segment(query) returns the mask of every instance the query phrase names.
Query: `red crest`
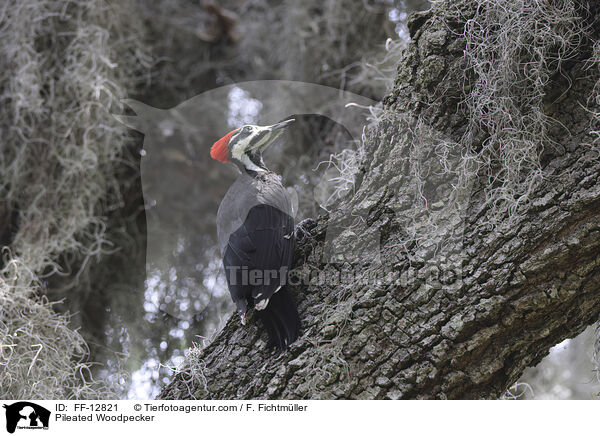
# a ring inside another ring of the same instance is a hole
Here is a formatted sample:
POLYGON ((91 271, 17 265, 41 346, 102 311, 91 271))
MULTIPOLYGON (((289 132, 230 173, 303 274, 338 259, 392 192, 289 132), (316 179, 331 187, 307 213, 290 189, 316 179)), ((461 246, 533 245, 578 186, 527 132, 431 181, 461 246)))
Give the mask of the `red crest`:
POLYGON ((229 162, 229 153, 228 144, 231 137, 238 129, 234 129, 223 137, 214 143, 211 149, 210 154, 213 159, 223 162, 229 162))

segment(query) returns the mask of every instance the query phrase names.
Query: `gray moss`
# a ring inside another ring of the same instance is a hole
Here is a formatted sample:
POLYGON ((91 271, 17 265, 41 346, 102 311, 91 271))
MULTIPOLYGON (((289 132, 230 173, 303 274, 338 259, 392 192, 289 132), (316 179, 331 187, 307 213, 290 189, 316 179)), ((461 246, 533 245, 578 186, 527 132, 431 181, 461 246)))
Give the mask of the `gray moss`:
POLYGON ((87 346, 79 332, 73 331, 68 316, 58 314, 45 296, 49 276, 72 277, 68 288, 82 296, 91 290, 85 279, 88 266, 113 249, 107 235, 106 209, 118 208, 121 201, 117 172, 129 134, 112 117, 111 112, 121 110, 119 99, 125 96, 125 89, 133 86, 139 60, 131 53, 144 53, 135 41, 140 24, 130 19, 130 2, 121 2, 117 8, 111 8, 102 0, 76 1, 5 1, 0 20, 0 76, 2 151, 0 155, 0 180, 1 207, 18 216, 17 224, 11 231, 10 247, 3 247, 3 266, 0 275, 0 398, 76 398, 95 398, 116 395, 112 385, 92 380, 87 346))

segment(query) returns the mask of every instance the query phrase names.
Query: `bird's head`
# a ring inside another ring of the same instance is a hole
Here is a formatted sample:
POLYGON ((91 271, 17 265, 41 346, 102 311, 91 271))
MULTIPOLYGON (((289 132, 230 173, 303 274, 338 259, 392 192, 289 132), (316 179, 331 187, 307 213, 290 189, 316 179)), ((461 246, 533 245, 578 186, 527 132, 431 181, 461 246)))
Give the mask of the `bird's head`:
POLYGON ((288 119, 279 123, 268 126, 245 125, 232 131, 214 143, 211 149, 211 157, 222 162, 231 162, 236 164, 242 170, 258 172, 261 171, 266 171, 262 157, 262 151, 282 133, 283 129, 293 123, 296 119, 288 119))

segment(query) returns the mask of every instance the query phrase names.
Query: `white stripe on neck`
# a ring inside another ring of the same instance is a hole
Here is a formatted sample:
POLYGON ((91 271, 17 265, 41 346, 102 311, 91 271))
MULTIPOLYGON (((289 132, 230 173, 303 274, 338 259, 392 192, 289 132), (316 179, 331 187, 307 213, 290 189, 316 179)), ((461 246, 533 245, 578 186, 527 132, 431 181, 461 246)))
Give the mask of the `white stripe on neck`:
POLYGON ((239 159, 243 164, 247 170, 253 171, 256 172, 266 172, 266 170, 265 169, 260 167, 253 162, 251 160, 248 155, 242 153, 239 159))

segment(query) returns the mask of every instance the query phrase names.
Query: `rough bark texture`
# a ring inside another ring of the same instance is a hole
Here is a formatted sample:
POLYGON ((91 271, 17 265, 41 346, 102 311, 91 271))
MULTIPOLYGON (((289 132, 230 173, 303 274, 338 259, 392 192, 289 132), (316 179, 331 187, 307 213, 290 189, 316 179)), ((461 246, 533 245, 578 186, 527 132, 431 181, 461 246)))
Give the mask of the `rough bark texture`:
MULTIPOLYGON (((265 349, 265 340, 255 322, 244 328, 234 315, 212 343, 190 358, 190 365, 163 389, 160 399, 305 398, 497 398, 514 382, 526 368, 539 362, 553 345, 577 334, 599 318, 600 307, 600 158, 591 131, 598 129, 597 107, 589 100, 599 75, 586 68, 585 57, 591 54, 582 49, 581 56, 563 67, 563 74, 553 79, 546 113, 564 124, 549 132, 556 145, 543 151, 543 181, 537 185, 534 200, 510 212, 497 226, 489 224, 490 207, 483 205, 479 180, 475 180, 462 223, 440 219, 426 244, 402 244, 407 225, 402 216, 411 206, 403 189, 401 169, 407 151, 392 145, 391 136, 403 135, 406 130, 393 125, 372 136, 368 143, 361 184, 353 198, 330 214, 305 225, 299 236, 297 267, 317 270, 340 269, 340 265, 320 263, 328 227, 352 213, 362 212, 366 225, 361 237, 377 231, 381 239, 381 263, 404 273, 412 271, 411 279, 380 286, 352 282, 339 285, 316 284, 293 286, 305 331, 301 339, 283 354, 265 349), (432 286, 431 267, 459 272, 457 280, 432 286)), ((390 111, 417 115, 458 143, 466 124, 457 88, 465 73, 462 52, 465 41, 451 29, 460 29, 465 23, 444 21, 430 12, 414 16, 409 25, 413 41, 402 59, 394 92, 384 102, 390 111)), ((443 211, 446 181, 438 180, 426 193, 429 202, 443 211)), ((339 234, 337 244, 350 243, 339 234)))

